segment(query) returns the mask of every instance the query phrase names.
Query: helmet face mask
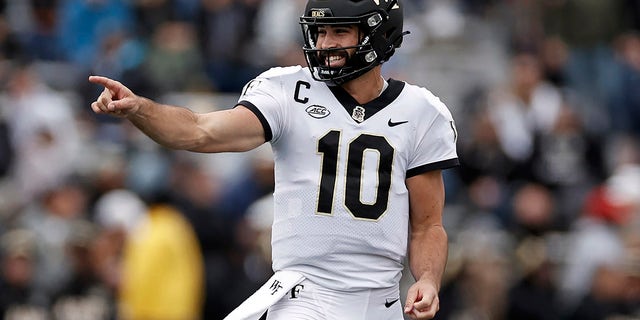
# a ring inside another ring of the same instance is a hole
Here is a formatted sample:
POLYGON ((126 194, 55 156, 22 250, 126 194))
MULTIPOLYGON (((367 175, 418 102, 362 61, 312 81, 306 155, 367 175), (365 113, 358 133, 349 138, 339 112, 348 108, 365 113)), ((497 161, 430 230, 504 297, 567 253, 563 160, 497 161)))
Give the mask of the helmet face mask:
POLYGON ((383 0, 309 0, 304 14, 300 19, 304 40, 303 50, 308 65, 312 72, 314 79, 339 85, 356 78, 388 60, 400 45, 404 35, 409 32, 402 32, 402 24, 403 20, 402 11, 396 0, 387 1, 383 0), (317 47, 318 31, 319 26, 357 26, 359 34, 359 42, 355 46, 338 48, 321 49, 317 47), (325 58, 329 55, 349 51, 353 52, 342 66, 333 67, 325 63, 325 58))

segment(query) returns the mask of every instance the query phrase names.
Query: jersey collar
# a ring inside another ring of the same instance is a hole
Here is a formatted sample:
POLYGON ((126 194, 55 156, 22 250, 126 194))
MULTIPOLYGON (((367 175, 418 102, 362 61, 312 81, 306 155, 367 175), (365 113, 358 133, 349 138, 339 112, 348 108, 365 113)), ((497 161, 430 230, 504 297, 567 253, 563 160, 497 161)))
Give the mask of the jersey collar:
POLYGON ((365 109, 362 121, 353 120, 357 122, 363 122, 394 101, 400 94, 405 86, 405 82, 392 79, 388 80, 389 85, 380 96, 369 102, 364 104, 360 104, 344 89, 340 86, 328 86, 335 97, 346 110, 349 114, 353 114, 356 107, 360 107, 365 109))

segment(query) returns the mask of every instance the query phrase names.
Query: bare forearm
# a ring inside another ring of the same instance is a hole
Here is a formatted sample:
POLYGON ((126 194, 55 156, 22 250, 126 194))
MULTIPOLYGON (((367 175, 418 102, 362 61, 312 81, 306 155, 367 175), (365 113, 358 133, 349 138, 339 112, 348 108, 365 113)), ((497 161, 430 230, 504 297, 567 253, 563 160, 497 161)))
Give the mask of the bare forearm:
POLYGON ((409 251, 409 265, 412 273, 416 280, 426 280, 434 284, 439 291, 443 274, 446 266, 448 250, 447 235, 445 229, 440 225, 435 225, 418 232, 413 232, 411 236, 409 251))
POLYGON ((204 114, 195 113, 186 108, 159 104, 145 98, 141 98, 140 108, 134 113, 127 117, 135 126, 159 144, 172 149, 179 149, 200 152, 229 152, 246 151, 254 148, 265 142, 262 127, 256 117, 247 109, 242 107, 217 111, 204 114))
POLYGON ((192 150, 203 144, 206 135, 197 126, 197 116, 190 110, 186 108, 164 105, 159 104, 148 99, 140 97, 138 111, 126 117, 139 129, 156 142, 168 148, 175 149, 179 149, 192 150))

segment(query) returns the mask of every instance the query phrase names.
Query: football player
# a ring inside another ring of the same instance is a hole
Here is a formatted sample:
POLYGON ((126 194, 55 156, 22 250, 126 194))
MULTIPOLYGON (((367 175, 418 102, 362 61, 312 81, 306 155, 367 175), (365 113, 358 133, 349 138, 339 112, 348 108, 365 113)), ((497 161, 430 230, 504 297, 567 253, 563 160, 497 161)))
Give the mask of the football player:
POLYGON ((447 257, 447 236, 441 220, 445 195, 441 170, 458 165, 454 120, 446 106, 427 89, 401 81, 382 77, 381 65, 392 56, 408 32, 403 31, 403 6, 398 0, 309 0, 300 21, 305 42, 303 49, 308 65, 272 68, 246 84, 235 108, 201 114, 195 113, 186 108, 163 105, 137 95, 118 81, 92 75, 88 81, 104 86, 104 90, 91 106, 94 112, 124 117, 157 142, 167 147, 202 152, 233 152, 250 150, 266 142, 271 144, 275 159, 274 217, 272 239, 274 277, 230 315, 227 319, 257 319, 267 310, 268 320, 319 319, 403 319, 403 312, 413 319, 431 319, 439 308, 438 292, 447 257), (409 288, 405 303, 400 302, 399 282, 406 256, 416 282, 409 288))

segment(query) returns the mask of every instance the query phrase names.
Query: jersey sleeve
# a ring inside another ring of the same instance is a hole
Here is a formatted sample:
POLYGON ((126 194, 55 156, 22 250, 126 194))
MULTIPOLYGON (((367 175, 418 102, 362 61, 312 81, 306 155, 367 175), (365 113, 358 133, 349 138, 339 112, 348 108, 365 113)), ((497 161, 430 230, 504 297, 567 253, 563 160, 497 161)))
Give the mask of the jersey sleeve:
POLYGON ((240 96, 237 104, 248 108, 258 117, 264 129, 266 141, 271 141, 277 139, 281 131, 284 117, 284 104, 283 99, 278 98, 282 96, 283 86, 279 77, 275 76, 272 69, 263 73, 247 83, 244 87, 240 96))
POLYGON ((414 156, 410 159, 409 168, 407 172, 407 177, 415 176, 428 171, 445 169, 458 166, 459 162, 456 149, 457 133, 455 122, 450 112, 444 104, 436 97, 430 96, 428 100, 437 111, 430 121, 426 121, 425 125, 420 129, 417 130, 416 142, 414 156))

